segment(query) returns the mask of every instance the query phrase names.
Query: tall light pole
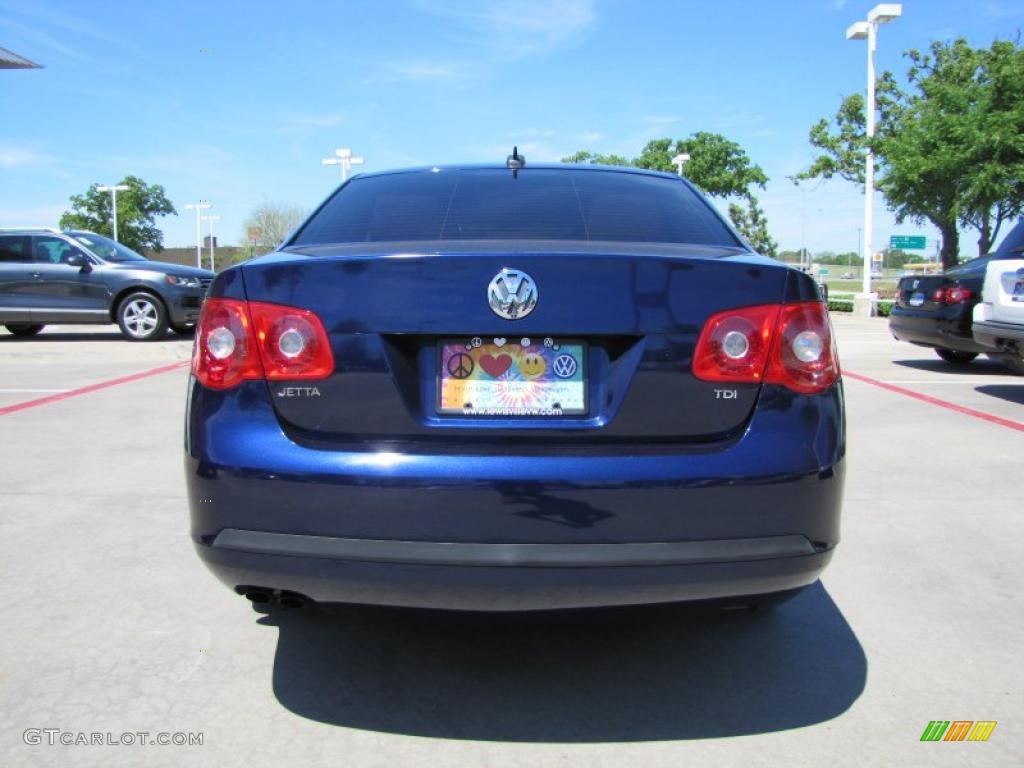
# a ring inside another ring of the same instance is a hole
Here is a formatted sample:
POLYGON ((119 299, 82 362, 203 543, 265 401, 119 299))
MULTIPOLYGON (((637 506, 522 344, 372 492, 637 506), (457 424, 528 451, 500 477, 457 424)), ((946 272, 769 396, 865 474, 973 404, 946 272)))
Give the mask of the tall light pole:
POLYGON ((875 57, 878 25, 887 23, 901 16, 902 12, 902 4, 890 3, 881 3, 869 11, 867 20, 856 22, 847 29, 845 37, 849 40, 867 40, 868 55, 867 64, 866 138, 868 143, 865 164, 865 197, 863 251, 864 264, 860 313, 869 316, 873 315, 873 307, 870 278, 871 272, 874 178, 874 155, 870 145, 875 133, 875 80, 875 57))
POLYGON ((215 271, 215 265, 214 226, 214 222, 222 219, 219 215, 202 216, 202 221, 209 222, 209 247, 210 271, 215 271))
POLYGON ((352 166, 362 165, 365 158, 353 156, 351 148, 340 148, 335 151, 335 157, 321 159, 323 165, 340 165, 342 183, 345 183, 351 170, 352 166))
POLYGON ((202 210, 212 207, 210 203, 196 203, 194 204, 186 204, 185 209, 194 209, 196 212, 196 264, 197 268, 201 268, 201 260, 202 256, 201 249, 201 226, 202 210))
POLYGON ((674 156, 671 160, 672 163, 677 166, 679 176, 683 178, 683 168, 685 163, 689 161, 690 157, 689 153, 681 153, 674 156))
POLYGON ((121 184, 119 185, 99 185, 96 189, 100 192, 110 192, 112 203, 112 219, 113 241, 118 242, 117 210, 116 201, 118 191, 129 191, 130 185, 121 184))

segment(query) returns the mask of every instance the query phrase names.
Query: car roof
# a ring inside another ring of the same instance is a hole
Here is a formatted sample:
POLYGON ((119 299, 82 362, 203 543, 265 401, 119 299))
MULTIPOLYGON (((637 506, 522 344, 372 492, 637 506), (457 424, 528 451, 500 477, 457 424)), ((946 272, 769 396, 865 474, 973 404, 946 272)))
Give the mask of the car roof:
MULTIPOLYGON (((591 164, 549 163, 526 163, 517 173, 527 175, 533 170, 578 171, 602 173, 622 173, 664 178, 676 180, 680 178, 677 174, 635 167, 591 164)), ((428 173, 450 171, 462 171, 493 170, 511 172, 504 164, 488 163, 464 164, 441 164, 430 166, 418 166, 354 174, 351 179, 366 178, 402 174, 428 173)))

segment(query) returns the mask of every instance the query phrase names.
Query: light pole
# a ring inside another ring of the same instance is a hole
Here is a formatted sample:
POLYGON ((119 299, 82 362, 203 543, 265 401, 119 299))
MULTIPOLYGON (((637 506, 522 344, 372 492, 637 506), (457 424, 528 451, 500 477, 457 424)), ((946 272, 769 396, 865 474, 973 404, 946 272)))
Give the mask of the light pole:
POLYGON ((678 175, 683 178, 683 168, 685 163, 689 161, 690 157, 689 153, 679 153, 670 160, 678 169, 678 175))
POLYGON ((887 23, 901 16, 902 10, 901 4, 891 3, 883 3, 876 6, 869 11, 867 20, 856 22, 847 29, 845 37, 849 40, 867 40, 867 81, 866 126, 867 148, 865 164, 865 196, 863 254, 864 261, 862 287, 862 293, 860 297, 860 315, 873 316, 873 310, 870 279, 871 270, 874 178, 874 157, 870 142, 875 134, 875 53, 877 41, 877 28, 879 24, 887 23))
POLYGON ((201 268, 201 226, 202 210, 212 207, 210 203, 196 203, 194 204, 186 204, 185 209, 194 209, 196 212, 196 231, 197 235, 196 246, 196 264, 197 268, 201 268))
POLYGON ((351 170, 352 166, 362 165, 365 158, 353 156, 351 148, 340 148, 335 151, 335 157, 322 159, 322 165, 340 165, 342 183, 345 183, 351 170))
POLYGON ((130 185, 121 184, 119 185, 101 185, 97 186, 97 191, 102 192, 110 192, 112 203, 112 219, 113 241, 118 242, 117 210, 116 203, 117 191, 129 191, 130 185))
POLYGON ((215 265, 214 226, 214 222, 221 219, 220 215, 202 216, 202 221, 209 222, 209 247, 210 271, 215 271, 215 265))

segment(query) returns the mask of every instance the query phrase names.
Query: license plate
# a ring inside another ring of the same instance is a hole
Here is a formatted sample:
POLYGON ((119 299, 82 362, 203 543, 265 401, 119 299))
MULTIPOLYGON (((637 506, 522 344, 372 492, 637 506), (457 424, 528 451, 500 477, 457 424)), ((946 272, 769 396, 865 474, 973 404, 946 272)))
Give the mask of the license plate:
POLYGON ((925 294, 922 292, 914 292, 911 296, 908 302, 909 306, 916 307, 922 306, 925 300, 925 294))
POLYGON ((438 413, 467 416, 553 417, 586 414, 586 345, 584 341, 549 338, 518 338, 475 337, 443 340, 439 343, 438 413))

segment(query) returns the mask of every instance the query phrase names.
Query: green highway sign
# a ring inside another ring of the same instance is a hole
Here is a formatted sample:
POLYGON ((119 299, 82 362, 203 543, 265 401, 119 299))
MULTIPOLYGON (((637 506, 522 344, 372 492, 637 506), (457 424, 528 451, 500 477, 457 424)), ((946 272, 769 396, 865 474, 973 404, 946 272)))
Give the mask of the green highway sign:
POLYGON ((890 239, 889 247, 893 249, 908 250, 923 250, 926 246, 926 238, 923 236, 891 236, 890 239))

